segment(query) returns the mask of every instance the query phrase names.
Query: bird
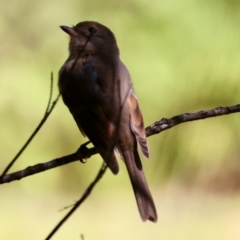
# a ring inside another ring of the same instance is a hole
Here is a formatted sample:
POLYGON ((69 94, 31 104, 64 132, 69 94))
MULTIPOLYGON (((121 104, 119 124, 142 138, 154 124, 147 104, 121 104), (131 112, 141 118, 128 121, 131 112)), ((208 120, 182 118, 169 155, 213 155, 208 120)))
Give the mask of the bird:
POLYGON ((83 136, 87 136, 103 159, 109 169, 116 175, 119 171, 119 166, 116 157, 115 152, 120 155, 126 166, 135 196, 139 212, 143 221, 157 222, 157 213, 155 205, 145 177, 140 157, 138 151, 138 145, 139 145, 145 158, 149 158, 149 149, 147 144, 143 118, 133 86, 129 71, 120 59, 120 55, 115 36, 111 30, 105 26, 95 21, 83 21, 72 27, 64 25, 59 27, 70 36, 69 47, 69 56, 59 71, 58 87, 64 103, 67 106, 83 136))

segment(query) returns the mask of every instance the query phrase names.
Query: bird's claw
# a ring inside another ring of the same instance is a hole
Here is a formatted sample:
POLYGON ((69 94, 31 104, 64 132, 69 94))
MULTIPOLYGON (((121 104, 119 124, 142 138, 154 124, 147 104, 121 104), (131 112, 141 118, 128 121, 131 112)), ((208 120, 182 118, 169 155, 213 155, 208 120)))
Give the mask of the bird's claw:
MULTIPOLYGON (((88 154, 89 149, 87 147, 88 144, 92 142, 89 141, 81 145, 77 151, 77 153, 80 153, 80 156, 85 155, 87 156, 88 154)), ((82 163, 86 163, 87 162, 87 158, 89 157, 84 157, 83 159, 82 157, 78 160, 82 163)))

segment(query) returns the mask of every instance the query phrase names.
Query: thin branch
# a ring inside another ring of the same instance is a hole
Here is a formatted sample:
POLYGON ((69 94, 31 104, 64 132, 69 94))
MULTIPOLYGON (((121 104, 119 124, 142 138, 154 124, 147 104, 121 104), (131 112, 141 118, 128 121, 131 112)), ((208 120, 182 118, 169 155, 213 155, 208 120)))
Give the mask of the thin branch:
POLYGON ((53 89, 53 72, 51 72, 50 83, 50 91, 48 103, 46 109, 44 116, 46 116, 49 111, 51 102, 52 101, 53 89))
POLYGON ((219 107, 209 110, 203 110, 198 112, 192 113, 186 113, 179 115, 173 117, 169 119, 164 118, 147 127, 146 130, 146 134, 148 138, 150 136, 156 134, 176 126, 182 123, 187 123, 185 122, 200 120, 208 118, 231 114, 235 113, 240 112, 240 104, 236 104, 238 105, 223 107, 219 107))
MULTIPOLYGON (((240 112, 240 104, 235 105, 227 107, 218 107, 210 110, 206 110, 193 113, 187 113, 175 116, 169 119, 164 118, 161 120, 151 125, 146 128, 146 133, 147 137, 161 132, 171 128, 182 123, 188 122, 190 121, 199 120, 207 118, 220 116, 235 113, 240 112)), ((76 153, 49 161, 49 162, 42 163, 32 166, 26 168, 26 169, 6 175, 0 178, 0 184, 2 184, 22 179, 23 178, 35 174, 57 167, 63 165, 76 161, 88 158, 97 153, 95 148, 86 149, 88 148, 80 148, 76 153)))
POLYGON ((53 74, 51 71, 51 79, 50 90, 50 94, 46 110, 45 111, 43 118, 40 122, 39 124, 26 142, 20 150, 16 155, 10 162, 4 170, 0 178, 1 179, 3 178, 13 165, 20 156, 30 143, 41 128, 45 122, 46 121, 53 110, 60 96, 60 94, 58 94, 58 95, 54 102, 53 101, 51 108, 50 105, 52 97, 53 79, 53 74))
POLYGON ((94 180, 89 186, 86 190, 83 195, 74 205, 74 206, 66 215, 57 225, 51 232, 47 237, 45 240, 49 240, 63 224, 63 223, 67 221, 67 220, 81 204, 82 203, 83 203, 85 199, 89 196, 92 191, 92 190, 102 177, 106 171, 107 169, 107 165, 104 163, 103 163, 97 175, 94 180))
POLYGON ((63 157, 54 159, 48 162, 42 163, 37 164, 33 166, 30 166, 24 169, 10 174, 6 174, 5 176, 1 177, 0 178, 0 184, 7 183, 17 180, 19 180, 25 177, 29 176, 57 167, 76 161, 80 160, 82 162, 83 159, 89 158, 93 155, 97 153, 96 149, 94 148, 87 149, 82 149, 80 148, 77 152, 63 157))

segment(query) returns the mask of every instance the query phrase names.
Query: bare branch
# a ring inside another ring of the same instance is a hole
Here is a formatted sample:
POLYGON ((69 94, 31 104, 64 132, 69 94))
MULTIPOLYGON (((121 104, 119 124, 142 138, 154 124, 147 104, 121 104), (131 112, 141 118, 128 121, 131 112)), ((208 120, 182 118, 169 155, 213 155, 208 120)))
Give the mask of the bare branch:
POLYGON ((95 148, 91 148, 89 149, 85 147, 84 148, 85 144, 83 144, 76 153, 71 154, 63 157, 54 159, 48 162, 42 163, 37 164, 33 166, 30 166, 22 170, 0 177, 0 184, 7 183, 17 180, 19 180, 25 177, 29 176, 60 166, 76 161, 80 161, 83 162, 83 159, 89 158, 93 155, 97 153, 97 152, 95 148))
MULTIPOLYGON (((151 125, 146 128, 146 133, 147 137, 161 132, 185 122, 193 121, 207 118, 220 116, 235 113, 240 112, 240 104, 235 105, 227 107, 219 107, 209 110, 205 110, 193 113, 187 113, 179 115, 173 117, 168 119, 164 118, 161 120, 151 125)), ((77 152, 72 154, 43 163, 28 167, 26 169, 6 175, 0 178, 0 184, 2 184, 21 179, 25 177, 45 171, 59 166, 67 164, 72 162, 89 158, 93 155, 97 153, 96 148, 89 148, 91 149, 86 148, 84 143, 77 152)))
POLYGON ((147 127, 146 128, 146 134, 148 138, 150 136, 156 134, 171 128, 182 123, 186 123, 186 122, 199 120, 214 117, 231 114, 235 113, 240 112, 240 104, 236 104, 238 105, 223 107, 219 107, 209 110, 203 110, 198 112, 192 113, 186 113, 169 118, 171 119, 164 118, 147 127))
POLYGON ((51 71, 51 78, 50 89, 50 93, 46 110, 42 119, 34 131, 26 142, 16 155, 10 162, 4 170, 0 178, 1 179, 5 176, 10 169, 20 156, 30 143, 46 121, 53 110, 60 97, 60 93, 56 98, 54 102, 53 100, 51 107, 50 106, 52 98, 53 82, 53 74, 51 71))
POLYGON ((92 183, 91 183, 82 196, 74 205, 73 207, 66 215, 57 225, 51 232, 47 237, 45 240, 47 240, 51 239, 51 238, 63 224, 63 223, 67 221, 67 220, 73 213, 84 201, 90 194, 92 191, 92 190, 102 177, 106 171, 107 169, 107 165, 104 163, 103 163, 97 175, 92 183))

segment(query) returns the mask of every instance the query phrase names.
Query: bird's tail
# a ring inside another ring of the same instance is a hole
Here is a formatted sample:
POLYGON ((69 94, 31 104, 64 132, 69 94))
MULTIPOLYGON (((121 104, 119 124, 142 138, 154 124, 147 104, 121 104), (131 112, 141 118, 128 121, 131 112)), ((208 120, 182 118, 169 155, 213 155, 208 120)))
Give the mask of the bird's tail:
POLYGON ((137 203, 140 214, 143 221, 149 220, 153 222, 157 222, 157 214, 155 206, 148 186, 142 167, 140 158, 138 153, 137 150, 135 152, 129 151, 122 152, 122 155, 126 165, 132 185, 137 203))

